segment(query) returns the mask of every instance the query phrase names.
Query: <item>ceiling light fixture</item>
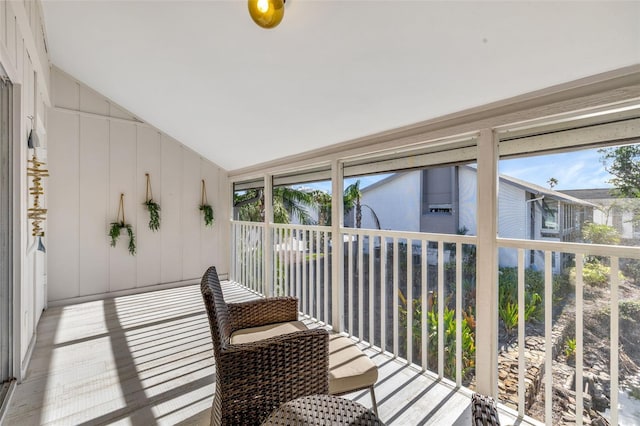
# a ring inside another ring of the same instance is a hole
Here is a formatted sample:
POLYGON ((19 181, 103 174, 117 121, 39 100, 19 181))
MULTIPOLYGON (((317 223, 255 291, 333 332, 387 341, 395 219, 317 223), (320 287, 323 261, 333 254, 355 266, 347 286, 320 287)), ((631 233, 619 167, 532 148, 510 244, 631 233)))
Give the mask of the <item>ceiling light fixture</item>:
POLYGON ((269 29, 277 26, 282 21, 284 14, 284 6, 285 0, 248 0, 248 6, 250 15, 254 22, 261 27, 269 29))

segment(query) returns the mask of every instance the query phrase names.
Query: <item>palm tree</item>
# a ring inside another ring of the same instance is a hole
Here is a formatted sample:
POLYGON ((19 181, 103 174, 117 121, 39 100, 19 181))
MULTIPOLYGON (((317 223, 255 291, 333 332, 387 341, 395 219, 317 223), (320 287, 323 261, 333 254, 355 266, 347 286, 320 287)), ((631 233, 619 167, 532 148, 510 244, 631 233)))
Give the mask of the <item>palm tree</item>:
POLYGON ((344 203, 344 212, 347 213, 355 208, 356 222, 356 228, 361 228, 362 222, 362 208, 364 207, 368 208, 372 215, 377 229, 381 229, 379 218, 373 209, 368 205, 361 203, 362 193, 359 186, 361 181, 357 180, 356 182, 348 186, 345 190, 343 199, 344 203))
MULTIPOLYGON (((311 193, 304 191, 287 187, 275 187, 273 190, 273 214, 275 223, 290 223, 291 218, 297 218, 301 224, 309 225, 313 223, 307 209, 315 207, 315 201, 311 193)), ((243 193, 234 193, 234 207, 239 220, 245 221, 264 222, 264 207, 265 203, 264 196, 264 192, 262 188, 248 190, 243 193)))
POLYGON ((311 192, 314 201, 318 207, 318 225, 323 226, 330 226, 332 217, 331 214, 331 206, 332 198, 330 194, 324 191, 320 190, 316 190, 311 192))

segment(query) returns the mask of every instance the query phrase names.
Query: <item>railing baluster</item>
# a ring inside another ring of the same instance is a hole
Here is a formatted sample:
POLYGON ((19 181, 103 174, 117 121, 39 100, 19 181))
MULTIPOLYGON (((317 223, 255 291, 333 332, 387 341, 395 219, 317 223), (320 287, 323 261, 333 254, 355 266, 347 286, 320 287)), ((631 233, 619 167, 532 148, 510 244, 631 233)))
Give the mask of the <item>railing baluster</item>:
POLYGON ((329 324, 330 320, 328 308, 329 306, 329 244, 330 236, 328 232, 323 232, 324 238, 324 253, 323 255, 324 269, 324 320, 325 324, 329 324))
POLYGON ((353 259, 353 254, 354 234, 348 233, 348 274, 348 303, 347 314, 349 318, 348 325, 349 323, 349 328, 348 332, 350 336, 354 336, 353 323, 353 259))
POLYGON ((304 315, 304 298, 302 294, 301 266, 300 239, 298 234, 298 230, 295 230, 296 235, 295 244, 295 251, 296 261, 295 265, 296 277, 296 295, 299 300, 299 307, 304 315))
POLYGON ((374 302, 375 288, 375 275, 374 271, 375 249, 375 237, 372 233, 369 236, 369 278, 368 282, 369 302, 369 346, 372 346, 374 343, 374 322, 375 306, 374 302))
POLYGON ((583 319, 583 311, 582 306, 584 306, 583 295, 583 274, 584 254, 576 254, 575 260, 576 268, 576 283, 575 287, 576 295, 575 301, 576 309, 575 334, 576 344, 575 358, 576 366, 575 385, 576 395, 576 425, 579 426, 583 424, 583 411, 584 407, 583 400, 583 343, 583 319))
POLYGON ((553 383, 552 365, 553 361, 552 344, 552 252, 548 250, 544 250, 545 258, 544 264, 545 270, 545 358, 545 421, 548 425, 552 423, 553 383))
POLYGON ((358 236, 358 305, 358 341, 363 341, 363 333, 364 321, 363 308, 364 304, 363 302, 364 272, 363 261, 364 241, 364 237, 361 233, 358 236))
POLYGON ((289 242, 288 244, 289 262, 288 266, 289 272, 288 280, 289 278, 289 288, 290 294, 294 296, 299 298, 299 293, 297 292, 296 269, 296 263, 295 259, 296 253, 294 249, 294 237, 293 239, 294 232, 291 228, 288 231, 288 238, 289 242))
POLYGON ((456 385, 460 388, 462 377, 462 246, 460 242, 456 242, 456 247, 456 385))
POLYGON ((428 272, 427 245, 427 240, 422 240, 421 245, 421 278, 422 300, 422 306, 421 313, 422 311, 421 326, 421 337, 422 355, 421 359, 423 372, 427 370, 428 350, 428 312, 429 308, 428 303, 428 284, 427 280, 428 272))
POLYGON ((406 239, 406 249, 407 251, 406 256, 407 270, 406 272, 407 276, 406 281, 407 287, 406 291, 407 311, 407 318, 406 316, 407 323, 406 327, 407 339, 406 345, 407 351, 407 363, 410 364, 413 362, 413 358, 412 354, 413 350, 412 343, 413 306, 413 273, 412 250, 412 239, 406 239))
POLYGON ((393 306, 392 304, 393 312, 393 355, 397 357, 399 352, 398 325, 398 307, 399 299, 398 292, 399 288, 398 268, 399 270, 398 247, 398 238, 394 236, 393 243, 393 306))
POLYGON ((441 378, 444 376, 444 303, 445 299, 444 292, 444 246, 443 241, 438 241, 438 294, 437 298, 438 314, 438 377, 441 378))
POLYGON ((523 418, 525 407, 525 395, 526 391, 525 384, 526 362, 525 357, 525 284, 524 249, 518 249, 518 272, 517 276, 518 308, 518 415, 523 418))
POLYGON ((310 311, 310 298, 308 290, 308 272, 307 249, 307 240, 308 231, 303 229, 301 230, 302 234, 301 258, 302 268, 302 297, 303 314, 309 315, 310 311))
POLYGON ((611 424, 616 425, 618 424, 619 411, 618 407, 619 393, 619 258, 613 255, 610 259, 611 266, 610 270, 611 296, 610 351, 610 396, 611 418, 611 424))
POLYGON ((315 288, 316 292, 316 310, 315 312, 317 320, 321 321, 321 277, 320 254, 321 233, 318 229, 315 233, 316 240, 315 247, 313 251, 313 254, 315 258, 316 268, 315 288))
POLYGON ((386 323, 387 309, 386 296, 387 292, 386 287, 387 280, 386 279, 387 247, 386 237, 381 237, 381 249, 380 276, 380 280, 381 316, 380 322, 381 324, 381 343, 380 347, 383 352, 386 350, 386 323))

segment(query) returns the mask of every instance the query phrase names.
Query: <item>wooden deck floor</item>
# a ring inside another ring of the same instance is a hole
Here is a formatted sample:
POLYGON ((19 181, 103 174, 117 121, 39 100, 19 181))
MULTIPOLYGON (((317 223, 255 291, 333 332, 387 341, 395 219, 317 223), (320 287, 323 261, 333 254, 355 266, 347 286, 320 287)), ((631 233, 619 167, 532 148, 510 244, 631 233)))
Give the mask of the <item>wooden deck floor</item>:
MULTIPOLYGON (((210 335, 198 285, 189 286, 62 307, 51 308, 44 313, 38 328, 37 343, 26 378, 13 395, 5 421, 6 425, 93 425, 104 424, 163 425, 185 424, 207 425, 215 386, 215 372, 210 335)), ((366 350, 381 370, 376 389, 380 416, 387 424, 408 425, 430 424, 437 425, 470 425, 470 400, 468 391, 452 389, 385 355, 366 350)), ((223 283, 226 300, 232 302, 246 300, 256 297, 236 284, 223 283)), ((371 403, 368 392, 359 392, 346 396, 370 407, 371 403)), ((514 424, 513 418, 501 411, 502 424, 514 424)))

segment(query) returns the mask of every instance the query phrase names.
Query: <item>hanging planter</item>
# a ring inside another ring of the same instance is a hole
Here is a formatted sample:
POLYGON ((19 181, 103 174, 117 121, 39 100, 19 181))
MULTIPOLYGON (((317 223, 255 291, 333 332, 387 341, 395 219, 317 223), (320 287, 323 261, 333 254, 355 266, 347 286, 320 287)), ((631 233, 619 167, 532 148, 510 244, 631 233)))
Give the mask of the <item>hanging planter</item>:
POLYGON ((153 198, 149 173, 146 173, 146 196, 144 204, 149 212, 149 222, 148 226, 154 232, 158 230, 160 225, 160 216, 159 214, 160 208, 159 204, 153 201, 153 198))
POLYGON ((118 239, 121 233, 122 229, 126 229, 129 239, 128 250, 131 255, 136 255, 136 246, 135 237, 132 226, 125 222, 124 205, 124 194, 120 194, 120 199, 117 217, 116 221, 110 224, 109 235, 111 239, 111 246, 115 247, 118 239))
POLYGON ((205 182, 206 181, 202 180, 201 193, 201 203, 198 209, 203 212, 204 216, 205 226, 212 227, 214 223, 214 216, 212 206, 207 203, 207 199, 205 182))

